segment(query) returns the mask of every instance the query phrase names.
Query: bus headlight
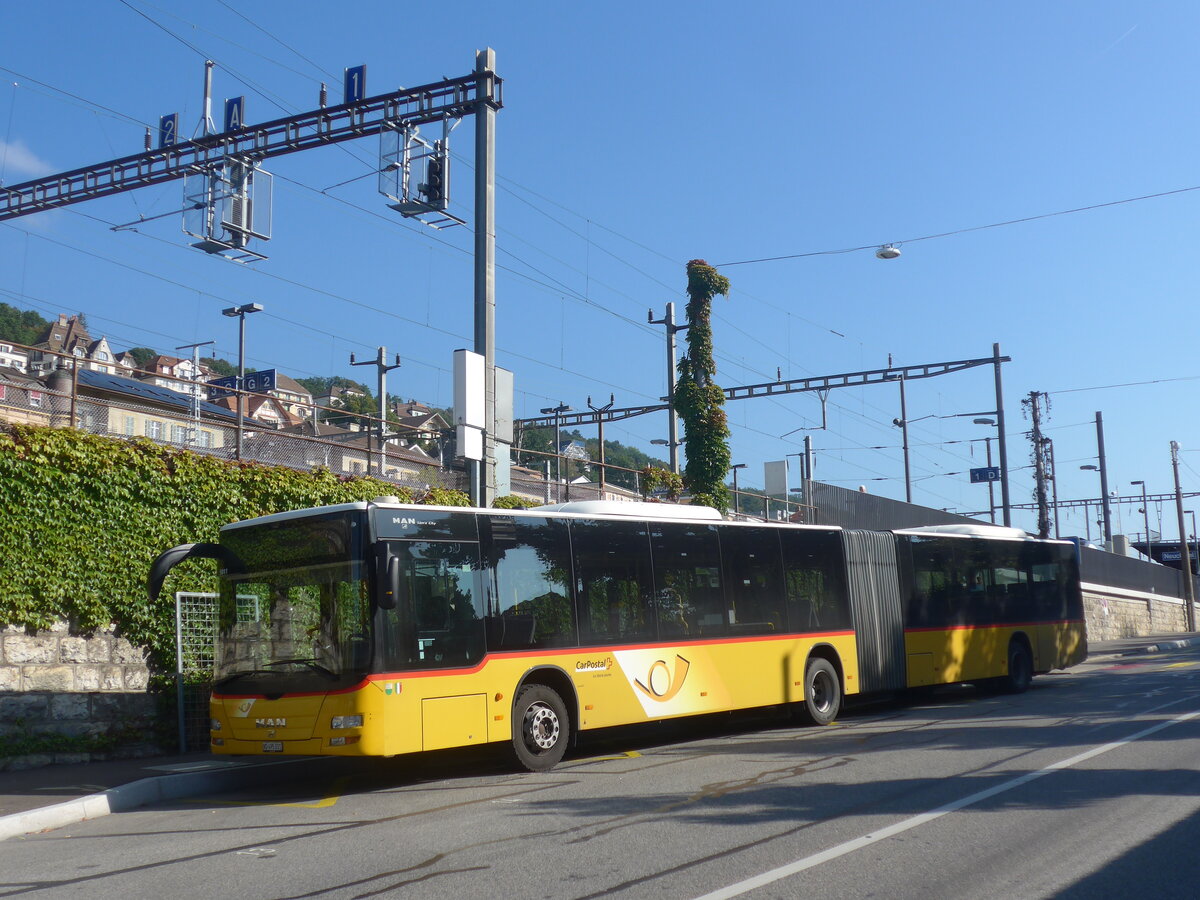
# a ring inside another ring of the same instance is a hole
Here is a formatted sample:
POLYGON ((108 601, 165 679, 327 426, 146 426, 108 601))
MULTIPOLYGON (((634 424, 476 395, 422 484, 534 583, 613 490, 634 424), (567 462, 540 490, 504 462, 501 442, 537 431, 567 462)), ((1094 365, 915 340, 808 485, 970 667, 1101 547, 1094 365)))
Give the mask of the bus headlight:
POLYGON ((211 717, 210 722, 210 731, 219 731, 223 728, 220 720, 211 717))
POLYGON ((360 713, 359 715, 343 716, 333 716, 331 724, 333 729, 342 729, 363 727, 363 717, 360 713))

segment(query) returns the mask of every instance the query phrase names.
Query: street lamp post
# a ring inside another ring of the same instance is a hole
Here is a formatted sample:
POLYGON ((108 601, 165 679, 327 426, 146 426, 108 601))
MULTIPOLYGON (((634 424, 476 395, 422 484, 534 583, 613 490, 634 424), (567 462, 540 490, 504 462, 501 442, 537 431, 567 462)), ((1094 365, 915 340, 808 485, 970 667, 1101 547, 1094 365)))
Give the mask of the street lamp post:
POLYGON ((1101 490, 1102 494, 1100 503, 1102 516, 1101 520, 1104 534, 1104 539, 1110 550, 1112 540, 1111 517, 1109 499, 1107 491, 1107 473, 1103 467, 1092 464, 1080 465, 1080 470, 1093 471, 1099 472, 1101 477, 1101 490))
POLYGON ((554 414, 555 418, 555 481, 561 483, 562 478, 561 465, 561 446, 560 433, 561 417, 564 412, 574 411, 572 407, 561 402, 557 406, 540 409, 541 414, 546 415, 554 414))
POLYGON ((1050 473, 1049 478, 1052 490, 1052 500, 1054 515, 1055 538, 1060 539, 1059 509, 1057 488, 1056 467, 1054 452, 1054 447, 1052 439, 1047 439, 1047 444, 1050 468, 1050 473))
POLYGON ((1095 422, 1097 435, 1098 458, 1103 508, 1104 536, 1111 549, 1112 535, 1112 525, 1111 510, 1108 489, 1108 480, 1102 415, 1101 411, 1096 411, 1095 416, 1095 422))
POLYGON ((1130 481, 1131 486, 1141 486, 1142 490, 1142 507, 1141 511, 1144 515, 1144 519, 1146 550, 1145 556, 1149 559, 1153 559, 1151 549, 1151 542, 1149 524, 1147 492, 1146 485, 1144 480, 1130 481))
POLYGON ((740 496, 738 488, 738 471, 746 467, 747 464, 732 464, 730 468, 733 478, 733 487, 735 510, 735 515, 740 515, 740 496))
POLYGON ((238 318, 239 322, 239 337, 238 370, 236 390, 237 417, 235 445, 235 457, 239 462, 242 457, 242 449, 244 418, 244 397, 243 393, 245 350, 245 315, 263 311, 263 306, 256 303, 250 303, 240 306, 223 309, 222 314, 227 317, 238 318))

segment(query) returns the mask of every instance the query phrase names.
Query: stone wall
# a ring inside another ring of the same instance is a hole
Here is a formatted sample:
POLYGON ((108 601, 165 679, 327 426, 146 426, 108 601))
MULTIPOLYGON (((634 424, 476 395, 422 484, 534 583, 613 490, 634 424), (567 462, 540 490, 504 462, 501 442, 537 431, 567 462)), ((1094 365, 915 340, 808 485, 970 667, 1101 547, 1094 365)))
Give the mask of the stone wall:
POLYGON ((67 623, 60 623, 48 630, 31 634, 15 626, 5 626, 0 632, 0 691, 114 692, 145 691, 149 677, 145 651, 114 635, 112 629, 85 636, 71 634, 67 623))
POLYGON ((153 739, 158 699, 147 692, 149 676, 145 652, 107 630, 89 635, 73 634, 64 622, 48 630, 32 633, 14 626, 0 627, 0 740, 8 744, 8 755, 0 755, 0 768, 26 768, 52 763, 160 752, 153 739), (91 739, 100 744, 107 735, 120 738, 120 746, 100 752, 77 749, 91 739), (52 749, 57 735, 64 751, 52 749))
POLYGON ((1084 607, 1088 641, 1099 641, 1167 633, 1186 632, 1186 616, 1184 604, 1179 598, 1112 588, 1101 590, 1097 585, 1084 585, 1084 607))

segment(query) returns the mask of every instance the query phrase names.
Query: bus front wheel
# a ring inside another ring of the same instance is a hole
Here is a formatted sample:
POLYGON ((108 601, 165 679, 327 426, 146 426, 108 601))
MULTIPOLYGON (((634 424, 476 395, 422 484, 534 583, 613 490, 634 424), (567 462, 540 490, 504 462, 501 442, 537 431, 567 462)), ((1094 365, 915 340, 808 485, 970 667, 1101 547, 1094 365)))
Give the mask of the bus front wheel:
POLYGON ((841 708, 842 692, 839 678, 835 669, 829 661, 820 657, 811 657, 807 663, 804 682, 804 710, 808 719, 815 725, 824 726, 833 722, 841 708))
POLYGON ((1031 655, 1026 645, 1021 640, 1014 640, 1010 642, 1008 653, 1008 672, 1003 681, 1004 689, 1010 693, 1023 693, 1030 687, 1033 676, 1033 663, 1031 655))
POLYGON ((548 771, 561 760, 565 752, 570 733, 569 717, 564 702, 555 691, 545 685, 533 684, 521 689, 514 704, 512 748, 515 760, 521 767, 534 772, 548 771))

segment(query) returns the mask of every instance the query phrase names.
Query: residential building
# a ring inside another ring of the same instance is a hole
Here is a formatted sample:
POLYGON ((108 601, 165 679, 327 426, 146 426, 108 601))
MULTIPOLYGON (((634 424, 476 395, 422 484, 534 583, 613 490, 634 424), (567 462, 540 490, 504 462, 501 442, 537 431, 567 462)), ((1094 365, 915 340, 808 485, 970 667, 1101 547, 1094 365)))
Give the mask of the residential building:
POLYGON ((81 361, 83 368, 111 374, 116 370, 115 356, 105 337, 93 340, 79 316, 59 314, 56 321, 51 323, 35 343, 29 355, 28 370, 46 375, 56 367, 58 358, 65 356, 81 361))
POLYGON ((15 424, 26 424, 49 425, 51 416, 51 406, 46 395, 46 385, 35 375, 15 367, 0 365, 0 421, 15 424))
POLYGON ((560 442, 559 454, 563 457, 585 461, 589 460, 585 443, 577 440, 571 440, 560 442))
MULTIPOLYGON (((280 429, 292 427, 302 424, 306 419, 289 411, 282 401, 272 394, 245 394, 244 400, 243 415, 252 419, 261 427, 280 429)), ((236 399, 233 395, 212 400, 212 404, 228 410, 236 417, 236 399)))
POLYGON ((202 364, 198 366, 192 359, 182 358, 160 354, 152 358, 140 369, 133 372, 135 378, 176 392, 204 397, 205 386, 203 382, 213 375, 210 369, 202 364))
POLYGON ((0 367, 14 368, 22 372, 26 372, 29 364, 29 352, 20 346, 9 343, 0 343, 0 367))
MULTIPOLYGON (((78 395, 76 413, 78 427, 97 433, 120 437, 141 437, 203 451, 223 448, 233 444, 234 414, 217 404, 193 398, 180 392, 142 380, 88 370, 78 372, 78 395)), ((63 383, 56 388, 59 395, 70 391, 70 382, 60 373, 63 383)), ((263 427, 252 418, 247 421, 251 427, 263 427)))
POLYGON ((276 388, 271 393, 289 413, 302 419, 311 419, 313 414, 312 408, 314 400, 313 394, 292 378, 281 373, 276 374, 276 388))

